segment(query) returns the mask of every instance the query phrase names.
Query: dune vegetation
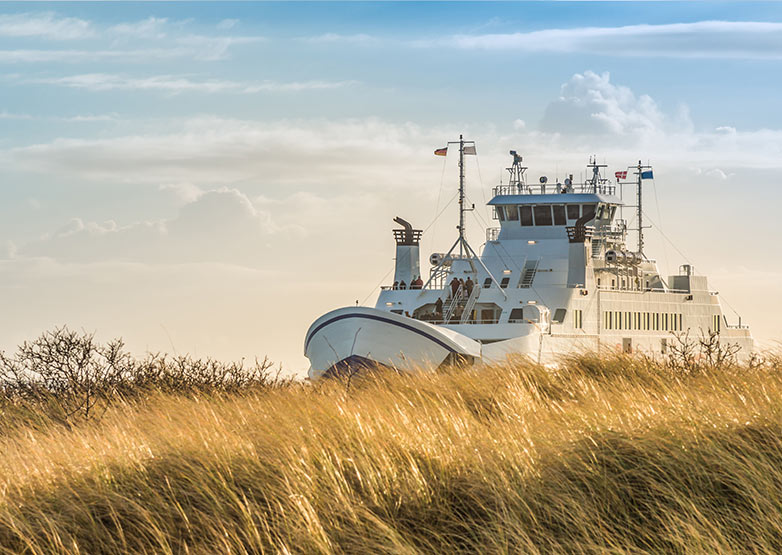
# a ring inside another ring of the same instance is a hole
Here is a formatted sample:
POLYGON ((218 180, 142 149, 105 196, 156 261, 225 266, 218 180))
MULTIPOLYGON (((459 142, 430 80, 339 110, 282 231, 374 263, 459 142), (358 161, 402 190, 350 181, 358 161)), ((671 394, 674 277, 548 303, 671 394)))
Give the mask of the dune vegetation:
POLYGON ((589 353, 564 360, 558 369, 547 369, 520 359, 489 367, 453 368, 407 375, 377 373, 306 384, 276 379, 264 362, 250 367, 154 356, 140 361, 67 330, 57 330, 0 359, 0 551, 12 553, 240 553, 245 552, 304 553, 767 552, 782 552, 782 359, 772 354, 740 364, 732 358, 682 350, 664 360, 612 353, 589 353), (50 365, 50 381, 28 376, 34 365, 38 372, 50 365))

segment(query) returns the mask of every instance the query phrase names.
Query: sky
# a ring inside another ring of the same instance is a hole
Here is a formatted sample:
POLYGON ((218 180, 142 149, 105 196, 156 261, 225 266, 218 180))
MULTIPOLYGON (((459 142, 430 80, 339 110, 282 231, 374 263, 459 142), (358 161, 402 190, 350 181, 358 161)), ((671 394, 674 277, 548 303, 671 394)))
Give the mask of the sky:
POLYGON ((287 373, 303 375, 308 366, 302 343, 309 324, 327 310, 357 303, 373 305, 380 285, 393 276, 393 217, 401 216, 423 230, 422 263, 455 240, 457 168, 454 157, 434 157, 432 151, 463 135, 477 144, 478 156, 467 166, 468 198, 478 207, 467 220, 469 239, 476 248, 484 242, 486 227, 497 226, 485 205, 508 164, 510 148, 522 153, 531 179, 582 175, 591 154, 608 164, 610 174, 640 160, 654 165, 655 180, 645 188, 646 253, 668 274, 691 262, 720 293, 729 318, 750 324, 762 347, 782 339, 782 248, 779 244, 782 160, 782 4, 745 2, 313 3, 58 3, 0 3, 0 308, 0 349, 7 350, 59 324, 96 334, 99 339, 123 337, 132 353, 165 352, 231 360, 269 357, 287 373))

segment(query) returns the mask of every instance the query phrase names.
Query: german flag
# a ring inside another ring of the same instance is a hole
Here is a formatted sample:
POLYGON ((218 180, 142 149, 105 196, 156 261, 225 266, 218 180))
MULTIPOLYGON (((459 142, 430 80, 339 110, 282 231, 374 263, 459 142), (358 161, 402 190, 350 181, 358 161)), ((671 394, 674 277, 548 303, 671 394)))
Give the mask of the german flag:
POLYGON ((447 154, 447 147, 444 148, 436 149, 434 152, 435 155, 440 156, 446 156, 447 154))

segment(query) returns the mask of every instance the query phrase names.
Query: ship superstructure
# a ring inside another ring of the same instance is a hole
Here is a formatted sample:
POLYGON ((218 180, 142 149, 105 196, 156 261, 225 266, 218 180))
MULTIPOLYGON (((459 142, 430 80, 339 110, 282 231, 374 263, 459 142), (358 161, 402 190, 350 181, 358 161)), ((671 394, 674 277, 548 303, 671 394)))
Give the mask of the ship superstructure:
POLYGON ((716 293, 709 290, 706 276, 697 275, 692 265, 681 265, 678 275, 662 277, 655 262, 644 253, 643 182, 653 177, 651 166, 639 163, 615 173, 615 181, 605 177, 606 166, 593 158, 588 163, 590 178, 575 184, 572 174, 561 183, 550 183, 542 176, 538 183, 528 183, 522 157, 513 150, 508 183, 495 186, 490 204, 500 227, 486 229, 486 241, 479 255, 465 237, 465 155, 476 154, 474 142, 461 139, 448 145, 459 148, 459 236, 447 252, 431 254, 428 275, 421 277, 419 244, 422 232, 400 218, 395 219, 396 265, 393 282, 382 288, 375 307, 347 307, 327 313, 312 324, 305 339, 305 354, 311 361, 310 378, 363 366, 384 365, 404 370, 460 361, 502 362, 508 355, 524 355, 544 364, 555 364, 563 354, 607 348, 664 355, 677 334, 717 333, 721 342, 738 346, 745 355, 754 349, 748 326, 729 324, 716 293), (625 207, 617 188, 635 184, 635 206, 625 207), (634 244, 630 247, 627 222, 620 215, 634 208, 634 244))

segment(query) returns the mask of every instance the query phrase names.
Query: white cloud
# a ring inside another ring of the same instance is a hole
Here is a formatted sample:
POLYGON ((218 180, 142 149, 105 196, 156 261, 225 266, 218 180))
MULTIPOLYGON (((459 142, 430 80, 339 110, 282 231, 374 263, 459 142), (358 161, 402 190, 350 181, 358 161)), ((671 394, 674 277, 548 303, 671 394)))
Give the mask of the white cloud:
POLYGON ((600 134, 627 135, 641 133, 654 133, 663 131, 667 124, 666 118, 652 98, 647 95, 636 96, 629 88, 611 83, 609 73, 597 74, 591 71, 587 71, 582 74, 576 74, 566 83, 562 85, 560 97, 548 105, 541 123, 541 128, 545 131, 566 134, 600 134))
POLYGON ((314 43, 330 43, 334 44, 338 43, 351 44, 366 44, 379 41, 379 38, 366 34, 359 34, 345 35, 333 33, 326 33, 321 35, 309 37, 304 37, 303 40, 314 43))
POLYGON ((143 20, 131 23, 122 23, 109 27, 107 30, 109 34, 124 37, 150 39, 160 39, 166 36, 165 28, 168 21, 167 18, 158 18, 151 16, 143 20))
POLYGON ((241 82, 226 80, 211 79, 198 81, 186 77, 170 75, 163 75, 148 77, 132 77, 101 73, 92 73, 52 78, 38 78, 22 81, 28 83, 54 85, 94 91, 128 90, 149 91, 159 91, 175 94, 186 92, 198 92, 207 93, 230 92, 249 94, 263 92, 292 92, 341 88, 356 83, 352 81, 329 82, 325 81, 280 82, 271 81, 254 82, 241 82))
POLYGON ((502 50, 514 50, 527 52, 586 53, 621 56, 651 56, 709 58, 742 58, 775 59, 782 58, 782 23, 763 22, 715 21, 653 25, 645 24, 614 27, 580 27, 568 29, 549 29, 527 32, 500 34, 456 35, 442 39, 414 41, 415 46, 429 46, 433 44, 443 44, 465 49, 502 50))
POLYGON ((267 41, 266 37, 258 36, 217 36, 188 35, 175 38, 175 43, 186 50, 192 52, 195 59, 205 61, 217 61, 227 58, 229 49, 236 45, 241 45, 259 43, 267 41))
POLYGON ((22 114, 10 113, 4 110, 0 114, 0 120, 30 120, 34 119, 32 115, 26 114, 22 114))
POLYGON ((238 45, 257 43, 267 41, 265 37, 210 37, 195 35, 187 35, 156 42, 159 46, 153 48, 131 49, 112 48, 74 49, 12 49, 0 50, 0 63, 43 63, 50 62, 79 63, 99 61, 106 61, 146 63, 150 60, 166 60, 188 58, 203 61, 216 61, 226 59, 231 48, 238 45))
POLYGON ((426 174, 417 175, 418 170, 439 171, 440 166, 431 164, 431 149, 443 140, 458 134, 456 130, 425 129, 409 123, 397 124, 373 118, 352 120, 292 120, 262 121, 240 120, 211 117, 198 117, 166 124, 172 131, 149 134, 90 139, 62 138, 50 142, 12 149, 0 154, 5 163, 16 168, 77 179, 93 179, 105 183, 147 183, 157 186, 163 183, 188 183, 198 186, 253 180, 276 184, 293 184, 304 186, 327 182, 376 190, 394 183, 394 187, 416 187, 426 182, 426 174), (401 183, 395 170, 401 164, 415 168, 401 183))
POLYGON ((166 220, 137 222, 122 226, 111 220, 100 222, 87 222, 75 217, 65 226, 21 247, 18 254, 28 257, 47 257, 60 260, 80 262, 103 261, 138 261, 151 263, 200 262, 210 261, 255 266, 261 262, 261 250, 259 246, 267 235, 275 232, 275 228, 266 212, 259 211, 246 195, 235 189, 224 188, 201 193, 191 201, 181 206, 176 217, 166 220))
POLYGON ((183 48, 154 48, 152 49, 134 49, 130 50, 110 49, 81 50, 69 49, 65 50, 31 49, 0 50, 0 63, 44 63, 48 62, 81 63, 95 61, 143 62, 152 59, 161 60, 200 56, 199 52, 193 49, 183 48))
POLYGON ((236 26, 240 21, 237 19, 223 19, 218 23, 216 27, 221 30, 229 30, 236 26))
POLYGON ((51 12, 38 13, 0 14, 0 36, 11 37, 34 37, 63 40, 88 38, 94 36, 95 32, 90 22, 78 18, 68 17, 59 17, 51 12))

